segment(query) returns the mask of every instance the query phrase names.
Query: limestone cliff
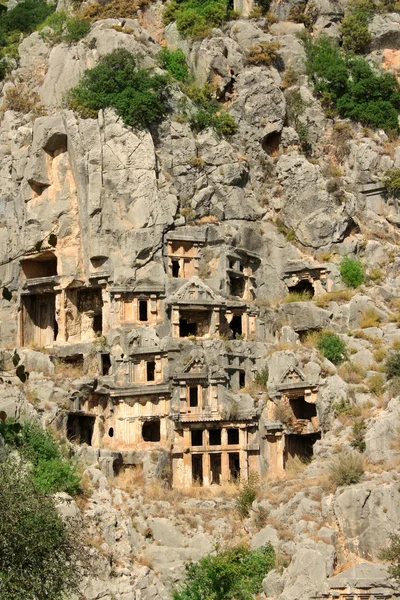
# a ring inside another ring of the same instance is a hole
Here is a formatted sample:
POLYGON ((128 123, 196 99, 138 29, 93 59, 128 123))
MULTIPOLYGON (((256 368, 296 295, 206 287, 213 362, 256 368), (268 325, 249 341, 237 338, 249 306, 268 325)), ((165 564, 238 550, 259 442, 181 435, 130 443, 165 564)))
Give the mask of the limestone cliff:
MULTIPOLYGON (((9 417, 40 419, 43 425, 57 429, 81 460, 92 495, 78 506, 62 493, 57 500, 61 513, 84 529, 94 570, 81 585, 86 600, 169 599, 171 586, 182 578, 185 563, 213 550, 216 542, 248 541, 255 548, 271 540, 283 563, 264 579, 265 599, 302 600, 339 590, 342 596, 362 588, 394 598, 399 588, 379 562, 380 552, 399 525, 400 389, 385 378, 386 357, 400 349, 399 200, 385 191, 383 180, 387 170, 400 168, 399 139, 326 113, 305 73, 304 24, 287 20, 298 1, 272 2, 269 17, 251 16, 249 5, 238 6, 243 14, 200 41, 182 38, 175 23, 162 25, 162 2, 151 3, 134 19, 125 17, 95 21, 84 38, 74 43, 59 42, 45 30, 25 37, 18 47, 19 58, 2 86, 0 137, 0 280, 6 292, 0 302, 0 409, 9 417), (161 73, 157 55, 163 46, 182 49, 197 84, 212 84, 214 96, 237 122, 237 133, 223 137, 210 128, 197 133, 181 115, 182 105, 192 103, 178 83, 172 81, 167 118, 149 129, 130 129, 112 108, 99 111, 97 118, 84 118, 67 107, 66 94, 85 72, 111 51, 123 48, 140 56, 141 66, 161 73), (336 489, 329 484, 329 471, 337 453, 354 448, 354 422, 363 421, 362 451, 365 473, 360 483, 336 489), (235 510, 236 481, 257 472, 262 490, 247 519, 239 522, 235 510), (318 331, 334 331, 346 345, 346 360, 336 366, 318 351, 318 331), (339 271, 345 255, 362 261, 366 281, 356 289, 346 288, 339 271), (252 46, 279 41, 279 60, 270 67, 248 61, 252 46), (10 98, 33 98, 32 111, 16 111, 10 98), (12 359, 16 349, 23 369, 18 379, 12 359)), ((371 38, 369 60, 397 69, 400 47, 399 15, 375 15, 369 24, 371 38)), ((313 1, 313 36, 324 32, 338 39, 346 3, 313 1)), ((77 9, 60 0, 58 10, 77 9)))

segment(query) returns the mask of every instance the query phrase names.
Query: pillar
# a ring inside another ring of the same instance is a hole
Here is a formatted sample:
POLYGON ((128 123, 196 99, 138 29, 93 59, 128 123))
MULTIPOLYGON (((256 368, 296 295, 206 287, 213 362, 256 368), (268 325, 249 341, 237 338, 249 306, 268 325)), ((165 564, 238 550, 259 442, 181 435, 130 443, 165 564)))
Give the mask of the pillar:
POLYGON ((203 462, 203 485, 206 486, 210 486, 211 482, 210 465, 210 456, 208 452, 204 452, 202 456, 203 462))
POLYGON ((177 306, 173 306, 171 310, 171 319, 172 337, 177 338, 179 338, 179 322, 180 318, 179 307, 177 306))
POLYGON ((183 461, 183 482, 182 482, 184 486, 191 486, 193 482, 192 479, 192 469, 190 448, 191 444, 190 435, 190 429, 186 427, 183 431, 183 444, 184 448, 183 461))

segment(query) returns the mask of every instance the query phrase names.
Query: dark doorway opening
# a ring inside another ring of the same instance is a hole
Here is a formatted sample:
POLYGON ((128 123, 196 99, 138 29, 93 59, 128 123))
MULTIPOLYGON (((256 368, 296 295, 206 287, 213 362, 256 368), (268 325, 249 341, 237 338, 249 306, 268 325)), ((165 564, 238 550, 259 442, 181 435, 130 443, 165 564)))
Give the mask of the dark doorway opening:
POLYGON ((245 376, 245 372, 239 372, 239 387, 240 389, 245 387, 245 381, 246 377, 245 376))
POLYGON ((203 455, 201 454, 192 454, 192 479, 193 483, 196 483, 200 485, 203 485, 203 455))
POLYGON ((143 322, 147 322, 148 320, 148 301, 146 300, 139 300, 139 321, 143 322))
POLYGON ((148 382, 153 381, 155 381, 155 371, 156 365, 155 361, 147 361, 146 366, 146 370, 147 380, 148 382))
POLYGON ((179 260, 176 260, 172 259, 172 277, 175 278, 179 278, 180 274, 180 267, 179 260))
POLYGON ((111 426, 108 431, 109 438, 110 437, 112 438, 114 435, 114 430, 111 426))
POLYGON ((229 325, 234 337, 243 335, 242 334, 242 315, 234 315, 229 325))
POLYGON ((229 453, 229 465, 230 479, 232 480, 236 480, 240 478, 240 460, 239 453, 229 453))
POLYGON ((189 322, 185 319, 181 317, 179 324, 180 337, 196 336, 198 331, 197 323, 195 322, 189 322))
POLYGON ((203 446, 203 430, 199 429, 194 429, 192 430, 191 431, 191 445, 194 446, 203 446))
POLYGON ((159 442, 161 437, 160 434, 160 423, 159 419, 154 421, 146 421, 144 424, 143 422, 142 431, 143 442, 159 442))
POLYGON ((213 484, 220 485, 221 473, 221 454, 219 453, 217 454, 210 454, 210 464, 211 480, 211 484, 213 484))
POLYGON ((221 444, 221 429, 210 429, 209 432, 209 445, 212 446, 220 446, 221 444))
POLYGON ((101 336, 102 334, 102 315, 103 314, 99 313, 94 315, 93 320, 93 330, 96 336, 101 336))
POLYGON ((235 445, 239 444, 239 429, 237 428, 233 428, 231 429, 227 429, 228 437, 228 445, 235 445))
POLYGON ((321 438, 321 434, 317 433, 308 435, 292 434, 287 435, 285 439, 285 464, 289 457, 293 458, 297 457, 306 462, 312 458, 313 454, 313 447, 316 441, 321 438))
POLYGON ((305 401, 304 397, 294 398, 290 399, 290 406, 294 415, 296 419, 306 420, 311 421, 312 417, 317 417, 316 405, 305 401))
POLYGON ((229 276, 230 284, 230 294, 237 297, 242 298, 244 293, 245 287, 245 282, 244 278, 240 276, 236 277, 235 277, 231 275, 229 276))
POLYGON ((92 438, 94 427, 95 421, 95 417, 90 416, 73 414, 69 414, 67 421, 67 439, 72 442, 80 444, 86 444, 90 446, 92 442, 92 438))
POLYGON ((315 293, 314 288, 312 284, 309 280, 304 279, 304 280, 299 281, 296 285, 289 288, 289 292, 294 293, 300 293, 306 295, 310 297, 313 297, 315 293))
POLYGON ((110 372, 111 366, 110 354, 108 353, 102 353, 101 356, 101 372, 103 376, 107 376, 110 372))

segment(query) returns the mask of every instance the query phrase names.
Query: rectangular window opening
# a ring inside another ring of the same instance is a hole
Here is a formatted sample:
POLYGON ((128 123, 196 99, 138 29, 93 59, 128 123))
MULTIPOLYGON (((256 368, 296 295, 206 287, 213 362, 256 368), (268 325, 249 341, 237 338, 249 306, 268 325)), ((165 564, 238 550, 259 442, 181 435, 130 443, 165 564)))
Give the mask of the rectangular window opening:
POLYGON ((139 321, 143 322, 147 322, 148 320, 148 301, 146 300, 139 300, 139 321))
POLYGON ((235 445, 239 444, 239 429, 237 428, 229 428, 231 429, 227 429, 228 439, 228 445, 235 445))
POLYGON ((221 445, 221 429, 210 429, 209 432, 209 445, 212 446, 217 446, 221 445))
POLYGON ((147 381, 155 381, 155 371, 156 365, 155 361, 147 361, 146 365, 146 369, 147 381))
POLYGON ((199 399, 198 388, 197 386, 193 386, 189 388, 189 406, 192 407, 197 407, 199 404, 199 399))
POLYGON ((199 429, 194 429, 192 430, 191 431, 191 445, 194 446, 203 446, 203 430, 199 429))

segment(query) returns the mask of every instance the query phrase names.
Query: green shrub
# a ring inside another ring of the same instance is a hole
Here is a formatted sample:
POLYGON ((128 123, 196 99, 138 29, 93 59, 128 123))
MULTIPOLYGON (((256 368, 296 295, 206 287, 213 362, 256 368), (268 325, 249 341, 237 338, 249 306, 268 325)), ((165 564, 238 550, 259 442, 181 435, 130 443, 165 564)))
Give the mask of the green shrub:
POLYGON ((249 515, 249 511, 253 502, 257 498, 259 490, 259 480, 257 474, 250 472, 247 480, 242 483, 238 497, 236 500, 236 508, 240 516, 244 518, 249 515))
POLYGON ((373 0, 351 0, 346 7, 346 13, 341 25, 343 47, 347 50, 355 52, 362 52, 366 50, 370 42, 371 38, 368 28, 369 19, 373 16, 375 8, 373 0))
POLYGON ((400 169, 389 169, 385 174, 383 179, 383 183, 385 187, 386 192, 394 196, 398 196, 400 192, 400 169))
POLYGON ((21 41, 21 34, 29 34, 36 30, 46 19, 50 15, 55 12, 56 7, 55 3, 48 3, 44 0, 24 0, 9 11, 0 12, 0 80, 3 79, 10 69, 12 63, 11 59, 19 60, 18 47, 21 41))
POLYGON ((396 351, 390 353, 387 359, 386 364, 386 371, 388 379, 393 379, 400 376, 400 351, 396 351))
POLYGON ((317 345, 318 349, 324 357, 334 364, 339 364, 346 359, 346 347, 345 343, 340 336, 332 332, 323 332, 320 336, 317 345))
POLYGON ((0 14, 0 31, 2 34, 14 31, 25 33, 31 33, 51 14, 56 11, 56 3, 48 3, 43 0, 24 0, 18 3, 15 7, 8 11, 0 14))
POLYGON ((365 59, 339 49, 329 38, 321 37, 314 42, 309 38, 304 39, 307 61, 306 60, 307 71, 314 86, 315 92, 327 110, 335 109, 341 117, 349 118, 364 125, 383 129, 387 131, 398 131, 398 110, 400 106, 400 86, 393 74, 377 69, 373 69, 365 59))
POLYGON ((66 22, 66 31, 63 37, 64 41, 68 43, 73 43, 78 41, 88 34, 91 28, 90 22, 88 20, 77 17, 71 17, 66 22))
POLYGON ((379 558, 383 560, 392 561, 392 566, 388 568, 391 576, 397 579, 400 579, 400 534, 389 534, 390 541, 390 545, 388 548, 381 551, 379 558))
POLYGON ((341 277, 343 281, 347 286, 352 288, 356 288, 362 284, 365 280, 365 273, 363 267, 359 261, 345 257, 340 264, 339 268, 341 277))
POLYGON ((38 599, 59 600, 78 592, 80 573, 79 563, 83 557, 76 531, 67 530, 55 508, 52 499, 38 490, 26 464, 20 460, 11 457, 0 462, 1 475, 0 480, 0 597, 5 600, 34 600, 38 599))
POLYGON ((202 38, 207 36, 213 27, 218 27, 230 17, 230 13, 227 0, 180 0, 182 1, 173 0, 165 6, 163 17, 165 25, 175 20, 179 32, 185 37, 194 38, 202 38))
POLYGON ((183 90, 196 105, 198 109, 195 113, 189 115, 189 119, 191 127, 194 131, 199 132, 209 127, 213 128, 221 135, 231 135, 237 132, 237 124, 235 120, 220 104, 213 96, 214 89, 210 85, 198 86, 196 83, 183 87, 183 90))
POLYGON ((48 16, 38 29, 41 31, 41 37, 54 44, 56 43, 60 43, 62 39, 62 35, 67 18, 67 13, 63 11, 58 11, 60 12, 55 12, 48 16), (49 28, 53 31, 44 33, 43 30, 45 28, 49 28))
POLYGON ((20 424, 11 420, 0 422, 0 433, 4 438, 7 445, 18 450, 22 456, 32 464, 32 475, 38 490, 45 493, 66 492, 72 495, 78 495, 81 491, 80 480, 75 467, 63 454, 59 446, 52 436, 38 425, 33 423, 20 424))
POLYGON ((262 581, 269 571, 274 568, 275 560, 275 554, 272 545, 268 544, 258 549, 252 551, 243 545, 205 556, 196 563, 191 563, 186 566, 186 574, 185 581, 173 591, 172 600, 254 600, 254 597, 262 592, 262 581))
POLYGON ((181 49, 178 49, 174 51, 171 51, 164 47, 158 54, 158 61, 161 67, 173 76, 176 80, 183 81, 187 79, 189 72, 187 63, 185 55, 181 49))
POLYGON ((365 419, 361 418, 361 419, 356 420, 352 427, 352 432, 353 438, 350 443, 351 447, 361 453, 365 451, 366 448, 365 437, 367 426, 365 419))
POLYGON ((340 453, 336 459, 330 463, 329 468, 332 481, 338 486, 343 486, 358 483, 361 479, 364 473, 363 460, 362 456, 355 452, 344 452, 346 451, 340 453))
POLYGON ((342 397, 339 402, 333 403, 332 407, 337 417, 342 415, 346 416, 350 416, 351 415, 353 411, 352 407, 350 403, 346 398, 342 397))
POLYGON ((266 389, 267 387, 268 380, 269 376, 269 371, 268 366, 265 366, 264 368, 259 371, 258 370, 255 374, 254 379, 255 384, 266 389))
POLYGON ((70 108, 80 113, 82 117, 86 118, 90 117, 95 118, 99 109, 114 108, 123 119, 126 125, 134 127, 146 127, 164 118, 167 112, 168 84, 168 77, 161 75, 151 75, 148 70, 138 68, 135 56, 123 49, 118 49, 103 57, 95 67, 86 71, 77 86, 71 90, 68 96, 68 101, 70 108))

